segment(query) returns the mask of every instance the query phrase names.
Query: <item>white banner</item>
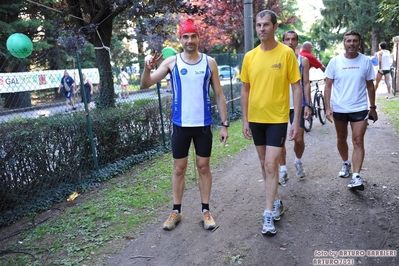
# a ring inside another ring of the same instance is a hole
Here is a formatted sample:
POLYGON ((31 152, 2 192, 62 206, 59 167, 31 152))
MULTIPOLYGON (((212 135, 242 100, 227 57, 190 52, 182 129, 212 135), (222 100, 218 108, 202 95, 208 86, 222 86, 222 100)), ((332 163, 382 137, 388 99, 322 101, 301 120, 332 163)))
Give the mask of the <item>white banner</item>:
MULTIPOLYGON (((0 93, 11 93, 27 91, 33 91, 52 88, 58 88, 60 84, 61 79, 63 76, 65 70, 45 70, 41 71, 23 72, 4 73, 0 73, 0 93)), ((97 68, 93 68, 89 69, 82 69, 82 74, 85 74, 88 79, 94 84, 98 84, 100 82, 99 73, 97 68)), ((76 85, 80 83, 79 73, 77 69, 67 69, 68 73, 75 81, 76 85)))

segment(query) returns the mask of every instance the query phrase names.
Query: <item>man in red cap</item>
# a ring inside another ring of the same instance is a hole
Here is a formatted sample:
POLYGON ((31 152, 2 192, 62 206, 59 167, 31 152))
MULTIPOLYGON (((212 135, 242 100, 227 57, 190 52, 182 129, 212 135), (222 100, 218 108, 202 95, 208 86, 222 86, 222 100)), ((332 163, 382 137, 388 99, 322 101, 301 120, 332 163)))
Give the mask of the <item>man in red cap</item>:
POLYGON ((167 230, 172 230, 182 218, 181 209, 183 194, 185 186, 185 175, 187 168, 190 143, 194 143, 196 154, 196 163, 199 174, 199 186, 201 201, 201 215, 205 229, 212 229, 217 226, 211 214, 209 205, 212 181, 212 175, 210 169, 210 158, 212 146, 212 108, 209 94, 211 85, 214 92, 219 115, 222 122, 218 139, 225 144, 228 137, 227 128, 229 124, 227 120, 226 101, 220 83, 217 64, 214 59, 198 51, 199 39, 199 32, 197 26, 192 19, 187 19, 180 24, 179 33, 180 42, 183 48, 183 52, 167 58, 155 69, 162 56, 155 52, 154 56, 147 60, 141 79, 141 87, 147 88, 160 81, 168 74, 170 74, 173 99, 172 114, 173 131, 172 136, 172 150, 174 161, 172 180, 173 200, 174 204, 172 211, 162 227, 167 230))

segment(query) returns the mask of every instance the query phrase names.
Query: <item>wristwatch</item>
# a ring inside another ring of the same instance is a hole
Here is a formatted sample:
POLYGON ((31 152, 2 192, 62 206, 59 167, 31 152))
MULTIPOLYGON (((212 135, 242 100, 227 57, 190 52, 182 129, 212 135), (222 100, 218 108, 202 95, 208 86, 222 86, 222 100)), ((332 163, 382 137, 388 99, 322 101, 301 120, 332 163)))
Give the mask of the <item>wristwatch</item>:
POLYGON ((225 127, 229 127, 229 121, 225 120, 227 121, 224 121, 220 124, 225 127))
POLYGON ((312 106, 312 104, 310 103, 306 103, 305 106, 308 106, 310 109, 312 106))

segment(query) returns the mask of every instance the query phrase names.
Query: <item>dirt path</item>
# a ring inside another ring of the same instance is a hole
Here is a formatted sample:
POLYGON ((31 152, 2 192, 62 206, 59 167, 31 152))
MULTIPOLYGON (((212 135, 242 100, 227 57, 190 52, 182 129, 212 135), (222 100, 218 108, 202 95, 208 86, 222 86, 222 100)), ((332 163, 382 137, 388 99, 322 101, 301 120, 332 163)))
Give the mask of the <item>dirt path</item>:
POLYGON ((366 155, 361 173, 365 186, 364 192, 352 192, 346 187, 350 179, 337 178, 341 162, 335 143, 335 130, 332 124, 321 125, 319 121, 315 121, 311 132, 305 135, 306 149, 303 161, 307 174, 306 178, 300 180, 295 177, 294 166, 293 142, 287 144, 288 153, 287 162, 289 170, 289 179, 286 187, 279 187, 279 192, 286 211, 280 222, 276 223, 277 234, 272 238, 261 235, 262 217, 265 197, 259 163, 253 145, 232 158, 228 158, 221 166, 213 170, 214 180, 211 203, 211 211, 219 227, 214 232, 203 229, 200 219, 200 204, 198 188, 190 189, 185 192, 183 204, 183 219, 173 231, 165 231, 161 227, 171 208, 169 204, 155 221, 144 229, 139 237, 131 241, 125 250, 108 256, 108 264, 113 266, 136 265, 278 265, 312 265, 315 259, 334 259, 329 254, 343 250, 352 250, 353 254, 346 253, 341 264, 336 259, 332 265, 399 265, 399 257, 372 257, 362 253, 373 250, 399 251, 399 173, 398 169, 399 157, 399 138, 385 116, 379 111, 379 121, 369 126, 365 137, 366 155))

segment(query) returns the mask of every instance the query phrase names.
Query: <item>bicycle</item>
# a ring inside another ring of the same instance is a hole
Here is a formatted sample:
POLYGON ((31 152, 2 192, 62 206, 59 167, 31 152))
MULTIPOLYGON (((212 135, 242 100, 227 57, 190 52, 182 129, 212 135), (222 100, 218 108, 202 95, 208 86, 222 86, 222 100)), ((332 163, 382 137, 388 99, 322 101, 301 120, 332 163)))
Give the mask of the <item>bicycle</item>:
POLYGON ((321 80, 316 80, 315 83, 315 87, 314 93, 313 102, 309 103, 311 104, 311 115, 309 119, 305 121, 305 130, 306 132, 310 132, 312 128, 313 122, 313 120, 319 118, 320 121, 323 126, 326 122, 326 113, 325 102, 324 97, 322 92, 319 88, 319 81, 321 80))

